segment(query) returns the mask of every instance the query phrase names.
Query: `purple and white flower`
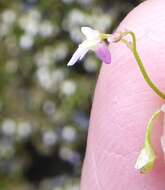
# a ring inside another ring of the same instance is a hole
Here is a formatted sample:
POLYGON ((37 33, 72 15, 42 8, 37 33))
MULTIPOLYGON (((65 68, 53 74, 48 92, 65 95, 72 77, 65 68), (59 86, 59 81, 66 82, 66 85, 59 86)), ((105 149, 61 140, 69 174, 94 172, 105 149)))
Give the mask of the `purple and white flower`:
POLYGON ((108 46, 108 39, 110 36, 109 34, 105 34, 101 33, 100 32, 89 27, 82 27, 81 30, 84 35, 85 35, 86 39, 80 44, 79 44, 78 48, 75 52, 70 60, 67 65, 70 66, 74 65, 77 61, 82 59, 86 54, 89 50, 95 51, 98 58, 102 61, 107 64, 110 64, 111 62, 111 55, 108 46))

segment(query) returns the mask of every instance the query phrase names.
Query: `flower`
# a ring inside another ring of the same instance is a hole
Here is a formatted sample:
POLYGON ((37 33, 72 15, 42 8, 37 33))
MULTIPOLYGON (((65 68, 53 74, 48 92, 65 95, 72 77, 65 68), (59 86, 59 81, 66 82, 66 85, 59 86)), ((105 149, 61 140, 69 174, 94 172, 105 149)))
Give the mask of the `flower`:
MULTIPOLYGON (((165 117, 164 115, 163 128, 163 133, 161 137, 161 145, 164 156, 164 160, 165 158, 165 117)), ((161 110, 164 114, 165 112, 165 105, 164 103, 161 107, 161 110)))
POLYGON ((100 33, 100 32, 89 27, 82 27, 81 30, 84 35, 85 35, 86 39, 79 45, 77 50, 75 52, 70 60, 67 65, 70 66, 74 65, 77 61, 82 59, 89 50, 95 51, 98 58, 102 60, 104 63, 109 64, 111 63, 111 55, 108 48, 108 38, 111 36, 108 34, 100 33))
POLYGON ((158 109, 160 110, 155 111, 152 115, 147 125, 147 127, 146 132, 144 145, 139 155, 135 165, 135 168, 141 172, 142 173, 146 173, 150 172, 153 168, 155 162, 156 156, 151 143, 151 136, 152 132, 153 122, 157 117, 162 110, 163 109, 158 109))
POLYGON ((154 164, 156 157, 154 152, 150 143, 146 143, 144 147, 142 149, 139 155, 135 165, 135 168, 141 172, 142 173, 147 173, 151 171, 154 165, 154 164))

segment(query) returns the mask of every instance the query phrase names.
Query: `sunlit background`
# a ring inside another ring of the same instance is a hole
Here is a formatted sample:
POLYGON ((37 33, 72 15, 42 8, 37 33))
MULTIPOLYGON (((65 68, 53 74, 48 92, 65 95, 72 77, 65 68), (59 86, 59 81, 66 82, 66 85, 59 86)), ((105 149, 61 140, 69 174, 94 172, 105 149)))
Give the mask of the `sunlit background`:
POLYGON ((140 1, 130 0, 37 0, 0 0, 0 190, 78 190, 82 164, 85 151, 89 117, 94 89, 100 65, 100 63, 93 54, 89 54, 82 62, 73 67, 67 67, 66 65, 78 44, 83 38, 79 28, 82 26, 90 26, 103 32, 112 32, 122 19, 133 7, 137 5, 140 1))

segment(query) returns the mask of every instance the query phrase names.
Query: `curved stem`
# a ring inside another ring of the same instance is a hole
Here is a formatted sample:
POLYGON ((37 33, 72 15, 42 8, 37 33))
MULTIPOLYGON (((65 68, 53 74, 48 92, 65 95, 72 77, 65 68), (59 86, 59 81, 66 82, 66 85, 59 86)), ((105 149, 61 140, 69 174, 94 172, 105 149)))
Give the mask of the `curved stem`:
POLYGON ((120 40, 124 43, 129 47, 133 54, 136 60, 141 72, 143 76, 143 77, 147 83, 157 95, 158 95, 162 98, 165 99, 165 94, 161 91, 159 89, 151 80, 149 77, 149 75, 147 73, 145 68, 139 55, 137 51, 136 44, 136 37, 134 33, 132 32, 126 32, 126 36, 128 34, 130 34, 132 38, 132 47, 130 47, 130 45, 128 41, 123 39, 124 40, 120 40))
POLYGON ((157 117, 161 111, 162 110, 158 110, 154 112, 151 117, 149 121, 148 121, 146 133, 145 139, 145 143, 147 143, 151 144, 151 136, 153 124, 153 122, 157 117))

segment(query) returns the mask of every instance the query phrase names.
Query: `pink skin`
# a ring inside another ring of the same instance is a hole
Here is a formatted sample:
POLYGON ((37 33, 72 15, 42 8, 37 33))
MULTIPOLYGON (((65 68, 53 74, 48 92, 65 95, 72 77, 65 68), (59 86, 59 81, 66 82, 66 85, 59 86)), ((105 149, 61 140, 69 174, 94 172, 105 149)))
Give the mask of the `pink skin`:
MULTIPOLYGON (((143 79, 136 63, 129 49, 122 43, 118 43, 111 46, 112 64, 108 65, 104 64, 102 66, 95 93, 91 116, 86 155, 82 171, 81 186, 81 190, 165 190, 165 165, 162 152, 160 145, 160 138, 162 130, 163 114, 155 122, 153 134, 153 141, 157 156, 156 164, 153 170, 150 174, 143 175, 134 169, 135 162, 143 144, 144 140, 146 125, 152 113, 159 108, 163 101, 151 90, 143 79)), ((130 29, 136 33, 138 39, 137 44, 139 53, 151 78, 158 87, 163 91, 165 91, 165 8, 165 0, 148 0, 137 7, 126 17, 117 30, 130 29)))

